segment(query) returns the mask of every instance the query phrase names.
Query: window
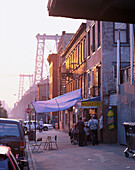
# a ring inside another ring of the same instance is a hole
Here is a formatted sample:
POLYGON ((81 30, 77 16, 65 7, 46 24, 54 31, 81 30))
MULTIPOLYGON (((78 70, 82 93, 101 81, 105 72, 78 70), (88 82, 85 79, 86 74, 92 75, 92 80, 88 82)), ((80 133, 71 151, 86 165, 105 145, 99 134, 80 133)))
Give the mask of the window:
POLYGON ((71 67, 71 59, 70 61, 71 57, 70 56, 68 57, 69 61, 69 70, 71 67))
POLYGON ((88 32, 88 56, 90 56, 90 29, 88 32))
POLYGON ((90 73, 88 73, 87 79, 88 77, 87 81, 88 85, 87 83, 88 87, 88 98, 90 94, 90 81, 91 81, 90 77, 90 73))
POLYGON ((92 29, 92 52, 95 52, 95 24, 92 29))
POLYGON ((71 65, 73 65, 72 68, 74 69, 75 68, 74 64, 75 66, 75 62, 74 51, 72 55, 73 64, 71 65))
POLYGON ((71 63, 71 67, 70 67, 72 71, 73 67, 73 55, 71 54, 70 60, 71 58, 70 62, 71 61, 70 65, 71 63))
POLYGON ((76 81, 76 90, 77 88, 77 79, 76 81))
POLYGON ((81 43, 81 53, 80 51, 81 55, 80 57, 82 58, 80 59, 82 63, 83 58, 82 49, 82 41, 81 43))
POLYGON ((70 92, 71 91, 73 91, 73 87, 71 82, 70 92))
POLYGON ((114 43, 117 43, 117 41, 119 37, 119 30, 120 32, 120 42, 123 43, 129 43, 129 25, 127 24, 122 25, 124 24, 122 23, 116 23, 118 22, 114 23, 114 43))
POLYGON ((82 80, 83 80, 81 76, 81 90, 82 88, 82 80))
POLYGON ((83 60, 85 60, 85 38, 83 41, 83 60))
POLYGON ((80 61, 79 60, 79 44, 78 47, 78 66, 80 61))
POLYGON ((80 80, 78 78, 78 90, 80 87, 80 80))
POLYGON ((19 137, 20 135, 19 131, 18 126, 17 124, 2 123, 1 122, 0 129, 0 136, 6 135, 19 137))
POLYGON ((85 89, 86 83, 86 75, 84 73, 84 99, 86 96, 86 90, 85 92, 86 87, 85 89))
POLYGON ((100 45, 100 22, 99 20, 97 25, 98 29, 98 48, 100 45))

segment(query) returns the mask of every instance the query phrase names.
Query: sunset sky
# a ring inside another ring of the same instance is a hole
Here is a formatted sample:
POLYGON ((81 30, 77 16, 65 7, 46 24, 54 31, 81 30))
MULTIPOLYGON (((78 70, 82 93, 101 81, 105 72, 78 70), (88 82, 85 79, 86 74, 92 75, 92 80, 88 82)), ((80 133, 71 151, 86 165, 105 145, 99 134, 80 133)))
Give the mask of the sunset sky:
MULTIPOLYGON (((66 18, 56 17, 49 17, 48 15, 47 6, 48 0, 5 0, 0 2, 0 20, 1 24, 0 31, 0 100, 5 100, 9 107, 13 107, 14 102, 18 100, 19 82, 19 74, 34 74, 36 54, 37 42, 35 35, 40 34, 54 35, 59 34, 60 36, 63 30, 69 33, 75 33, 79 27, 82 22, 86 22, 83 20, 78 20, 66 18)), ((45 48, 45 58, 49 54, 49 50, 54 50, 54 43, 46 42, 47 48, 45 48)), ((25 83, 28 84, 28 81, 25 83)))

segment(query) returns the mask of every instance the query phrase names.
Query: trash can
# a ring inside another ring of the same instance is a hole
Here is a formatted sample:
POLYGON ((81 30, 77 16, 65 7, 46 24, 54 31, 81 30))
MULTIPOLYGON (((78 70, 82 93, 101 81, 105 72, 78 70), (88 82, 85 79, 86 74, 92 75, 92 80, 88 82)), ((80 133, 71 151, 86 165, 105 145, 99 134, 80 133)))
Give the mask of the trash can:
POLYGON ((130 153, 134 154, 132 155, 135 156, 135 122, 124 122, 123 124, 125 128, 126 138, 127 147, 124 151, 125 155, 125 157, 129 157, 129 153, 130 153))
POLYGON ((35 136, 35 131, 30 131, 28 136, 29 140, 30 141, 31 141, 35 140, 36 134, 35 136))

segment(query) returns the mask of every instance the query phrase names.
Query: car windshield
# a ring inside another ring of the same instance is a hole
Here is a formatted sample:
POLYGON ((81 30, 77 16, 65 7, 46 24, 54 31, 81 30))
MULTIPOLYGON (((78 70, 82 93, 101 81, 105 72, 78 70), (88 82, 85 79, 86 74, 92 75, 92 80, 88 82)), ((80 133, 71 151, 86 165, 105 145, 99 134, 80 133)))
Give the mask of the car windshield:
POLYGON ((17 124, 2 123, 0 123, 0 137, 4 136, 8 136, 6 137, 10 136, 19 137, 20 136, 18 126, 17 124))
POLYGON ((8 169, 13 170, 12 164, 11 163, 8 157, 5 155, 0 154, 0 170, 10 170, 8 169))

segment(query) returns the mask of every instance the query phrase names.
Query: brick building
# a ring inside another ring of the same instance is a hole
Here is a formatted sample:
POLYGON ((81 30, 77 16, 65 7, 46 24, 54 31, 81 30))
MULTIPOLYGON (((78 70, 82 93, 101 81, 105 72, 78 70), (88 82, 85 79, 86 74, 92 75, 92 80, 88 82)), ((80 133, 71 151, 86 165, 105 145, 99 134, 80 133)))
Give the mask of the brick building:
MULTIPOLYGON (((86 64, 86 24, 84 23, 83 22, 77 31, 74 35, 62 54, 61 56, 62 58, 63 63, 62 64, 61 74, 65 80, 65 83, 66 93, 73 91, 77 89, 82 88, 82 97, 85 98, 86 98, 87 91, 86 86, 87 88, 86 69, 87 69, 86 64)), ((73 123, 76 123, 78 119, 77 114, 75 114, 75 112, 74 108, 69 108, 68 110, 61 112, 60 111, 59 120, 60 128, 61 130, 70 131, 68 130, 72 127, 73 123)))
MULTIPOLYGON (((38 101, 45 101, 49 99, 49 77, 45 78, 47 79, 41 80, 39 84, 37 84, 38 90, 38 101)), ((50 118, 50 114, 48 113, 39 113, 37 114, 37 118, 38 122, 42 117, 42 119, 45 123, 49 123, 50 118)))
MULTIPOLYGON (((94 97, 100 97, 101 105, 94 108, 93 109, 90 105, 89 108, 89 113, 97 113, 97 117, 99 118, 100 117, 100 113, 101 109, 103 111, 104 119, 104 142, 108 143, 112 142, 113 143, 117 142, 117 90, 116 86, 117 78, 117 48, 118 30, 121 25, 121 23, 106 22, 94 21, 87 21, 87 69, 88 91, 87 95, 88 99, 94 97), (112 127, 114 128, 109 129, 110 125, 109 124, 109 119, 108 115, 109 109, 111 105, 112 109, 113 117, 114 122, 113 120, 114 125, 112 127)), ((121 53, 121 69, 127 66, 129 66, 130 57, 129 30, 129 26, 128 24, 124 24, 124 26, 120 29, 121 53)), ((122 80, 122 73, 120 79, 122 80)))
MULTIPOLYGON (((62 35, 59 41, 58 46, 58 94, 59 96, 64 94, 65 92, 66 94, 65 82, 66 84, 66 77, 64 73, 63 75, 63 71, 65 70, 65 64, 64 60, 65 60, 63 56, 62 58, 62 55, 65 49, 70 41, 74 34, 72 33, 67 33, 64 31, 63 30, 62 35)), ((63 130, 65 125, 65 116, 64 111, 59 111, 58 113, 58 117, 59 121, 58 122, 58 126, 60 130, 63 130)))
MULTIPOLYGON (((50 72, 49 79, 49 99, 50 99, 54 98, 58 96, 58 55, 56 54, 50 54, 47 59, 49 63, 49 68, 50 72)), ((51 115, 51 122, 53 125, 53 127, 58 120, 58 113, 56 112, 52 112, 50 113, 51 115)))

